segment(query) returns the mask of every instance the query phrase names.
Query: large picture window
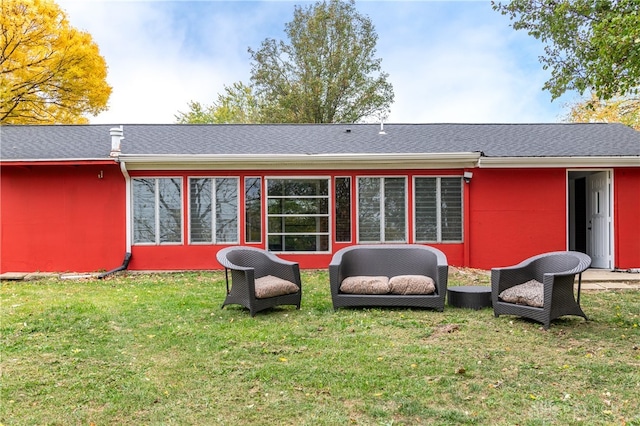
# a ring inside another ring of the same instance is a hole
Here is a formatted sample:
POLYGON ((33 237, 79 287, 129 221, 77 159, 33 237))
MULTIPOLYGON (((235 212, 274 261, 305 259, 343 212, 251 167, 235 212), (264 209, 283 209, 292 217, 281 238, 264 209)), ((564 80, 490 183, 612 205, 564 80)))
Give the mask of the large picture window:
POLYGON ((414 181, 415 229, 415 242, 461 242, 463 233, 462 226, 463 221, 462 206, 462 179, 458 177, 416 177, 414 181))
POLYGON ((358 177, 358 242, 407 242, 406 178, 402 177, 358 177))
POLYGON ((132 182, 133 210, 133 244, 149 244, 182 243, 182 178, 133 178, 132 182))
POLYGON ((191 243, 238 243, 238 192, 239 178, 189 178, 189 219, 190 223, 189 232, 191 243))
POLYGON ((329 179, 323 178, 268 178, 267 183, 267 227, 268 249, 277 252, 313 252, 329 250, 329 179))

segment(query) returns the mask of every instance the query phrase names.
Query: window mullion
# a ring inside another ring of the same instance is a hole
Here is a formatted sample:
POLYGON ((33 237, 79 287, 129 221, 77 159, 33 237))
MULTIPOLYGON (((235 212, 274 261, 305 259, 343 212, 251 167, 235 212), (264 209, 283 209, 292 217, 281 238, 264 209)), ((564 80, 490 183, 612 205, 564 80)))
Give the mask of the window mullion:
POLYGON ((286 238, 284 238, 284 236, 287 232, 286 228, 286 217, 283 215, 280 220, 281 222, 282 236, 281 241, 282 247, 282 251, 286 251, 286 238))
POLYGON ((441 178, 437 176, 436 181, 436 222, 437 242, 442 242, 442 230, 441 223, 442 211, 441 206, 442 208, 441 189, 441 178))
POLYGON ((156 178, 154 181, 154 209, 155 215, 154 220, 155 236, 154 234, 155 240, 155 244, 160 244, 160 184, 160 180, 156 178))
POLYGON ((386 221, 385 210, 385 178, 379 178, 380 186, 380 195, 379 199, 380 215, 380 241, 384 243, 386 239, 385 236, 385 225, 386 221))
POLYGON ((213 178, 209 179, 209 183, 211 191, 211 240, 213 244, 217 244, 217 201, 218 203, 217 196, 217 180, 213 178))

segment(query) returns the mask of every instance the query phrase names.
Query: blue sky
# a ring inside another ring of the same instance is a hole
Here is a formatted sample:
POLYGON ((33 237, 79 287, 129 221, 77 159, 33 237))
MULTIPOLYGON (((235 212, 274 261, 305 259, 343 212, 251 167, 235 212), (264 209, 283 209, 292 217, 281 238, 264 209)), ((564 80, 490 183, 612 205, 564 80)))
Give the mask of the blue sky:
MULTIPOLYGON (((568 95, 551 102, 551 96, 541 88, 549 76, 538 61, 544 46, 525 33, 514 31, 509 25, 509 19, 492 10, 490 1, 356 1, 357 10, 372 20, 378 35, 377 54, 394 88, 395 98, 387 123, 490 123, 561 122, 570 102, 575 100, 575 95, 568 95)), ((308 5, 314 2, 274 1, 137 1, 57 0, 73 26, 90 33, 109 66, 108 82, 113 88, 108 111, 90 119, 92 123, 126 124, 137 123, 174 123, 177 111, 187 111, 187 103, 192 100, 210 104, 225 86, 237 81, 249 82, 251 63, 247 48, 257 49, 265 38, 285 39, 284 27, 293 17, 294 4, 308 5)))

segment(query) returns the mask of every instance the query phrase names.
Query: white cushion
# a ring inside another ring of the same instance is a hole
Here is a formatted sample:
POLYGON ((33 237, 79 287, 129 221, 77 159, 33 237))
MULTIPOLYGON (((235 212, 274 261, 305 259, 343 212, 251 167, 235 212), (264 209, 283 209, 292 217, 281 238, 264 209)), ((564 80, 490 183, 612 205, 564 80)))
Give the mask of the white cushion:
POLYGON ((353 277, 348 277, 343 280, 340 287, 341 292, 355 294, 386 294, 390 292, 389 279, 385 276, 351 276, 353 277))
POLYGON ((434 280, 430 277, 422 275, 401 275, 390 278, 389 282, 390 288, 390 292, 394 294, 404 295, 427 294, 433 294, 436 288, 434 280))
POLYGON ((287 280, 274 276, 269 275, 262 277, 255 280, 255 297, 260 299, 296 293, 299 289, 297 285, 287 280))
POLYGON ((535 280, 531 280, 524 283, 509 288, 503 291, 499 295, 500 299, 505 302, 530 306, 535 307, 543 307, 544 303, 544 291, 543 284, 535 280))

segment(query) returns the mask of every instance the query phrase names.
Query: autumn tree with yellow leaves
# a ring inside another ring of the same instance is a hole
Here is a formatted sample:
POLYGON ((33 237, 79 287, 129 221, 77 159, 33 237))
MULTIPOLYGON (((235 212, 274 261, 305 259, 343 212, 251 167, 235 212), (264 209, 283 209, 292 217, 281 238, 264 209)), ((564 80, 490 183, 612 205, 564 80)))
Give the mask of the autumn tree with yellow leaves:
POLYGON ((111 88, 106 82, 107 65, 91 35, 71 27, 64 12, 51 0, 0 0, 0 124, 80 124, 89 122, 85 114, 95 115, 107 109, 111 88))
POLYGON ((620 96, 607 100, 599 99, 596 94, 592 94, 591 98, 577 103, 571 106, 570 111, 565 120, 569 122, 599 122, 610 123, 619 122, 640 131, 640 96, 620 96))

